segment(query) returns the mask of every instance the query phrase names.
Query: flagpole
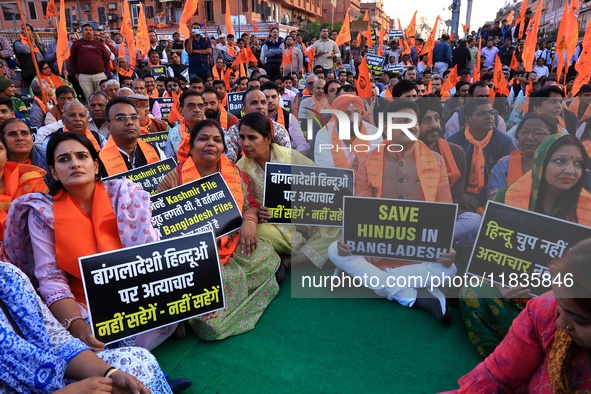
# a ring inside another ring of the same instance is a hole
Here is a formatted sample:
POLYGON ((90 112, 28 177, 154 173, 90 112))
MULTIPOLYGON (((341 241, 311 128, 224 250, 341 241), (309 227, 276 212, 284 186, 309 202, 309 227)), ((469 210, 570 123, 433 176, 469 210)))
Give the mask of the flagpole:
POLYGON ((22 22, 25 26, 24 31, 29 43, 30 52, 33 60, 33 63, 38 81, 40 85, 40 89, 42 98, 45 104, 47 101, 45 91, 43 87, 42 80, 40 74, 36 57, 32 40, 34 40, 33 36, 29 34, 26 24, 27 24, 25 16, 22 9, 19 0, 16 3, 22 22))

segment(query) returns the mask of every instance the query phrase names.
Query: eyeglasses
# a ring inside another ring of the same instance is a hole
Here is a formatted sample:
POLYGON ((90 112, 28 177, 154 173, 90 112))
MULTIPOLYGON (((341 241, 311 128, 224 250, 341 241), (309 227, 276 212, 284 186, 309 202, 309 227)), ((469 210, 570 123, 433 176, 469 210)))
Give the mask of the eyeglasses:
POLYGON ((483 118, 487 116, 492 117, 494 117, 495 113, 495 111, 493 110, 488 110, 490 111, 485 110, 482 110, 473 114, 478 117, 483 118))
POLYGON ((135 114, 133 115, 116 115, 112 120, 119 122, 126 122, 129 120, 135 121, 139 121, 139 115, 135 114))
POLYGON ((543 130, 537 129, 538 130, 524 131, 519 131, 517 132, 518 136, 518 138, 522 138, 524 139, 528 137, 532 137, 535 139, 542 139, 551 134, 548 132, 543 130))
POLYGON ((170 83, 172 84, 168 84, 167 87, 169 88, 178 87, 178 84, 176 83, 170 83))

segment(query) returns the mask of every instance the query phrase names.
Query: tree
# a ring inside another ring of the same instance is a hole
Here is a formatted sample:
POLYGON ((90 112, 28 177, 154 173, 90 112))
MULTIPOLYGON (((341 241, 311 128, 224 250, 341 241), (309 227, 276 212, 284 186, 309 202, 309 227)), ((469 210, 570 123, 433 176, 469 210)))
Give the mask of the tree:
POLYGON ((426 39, 429 35, 432 29, 432 28, 429 24, 427 19, 425 16, 421 16, 418 21, 417 28, 417 37, 420 37, 426 39), (424 31, 425 35, 423 37, 423 33, 424 31))
MULTIPOLYGON (((321 24, 316 22, 309 22, 304 28, 297 31, 302 34, 304 43, 310 41, 313 36, 319 38, 321 29, 325 27, 331 32, 331 23, 325 23, 321 24)), ((334 22, 334 30, 340 31, 342 25, 342 21, 340 22, 334 22)))

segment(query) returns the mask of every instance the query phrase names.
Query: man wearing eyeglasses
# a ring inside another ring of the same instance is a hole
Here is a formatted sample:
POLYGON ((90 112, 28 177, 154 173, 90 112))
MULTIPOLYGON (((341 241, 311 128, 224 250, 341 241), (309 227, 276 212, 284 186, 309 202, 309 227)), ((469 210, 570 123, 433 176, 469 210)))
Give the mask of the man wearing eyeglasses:
POLYGON ((479 97, 468 99, 464 108, 466 126, 450 137, 448 141, 462 147, 466 155, 466 187, 464 197, 459 207, 474 212, 480 211, 487 201, 486 192, 486 187, 491 170, 499 159, 504 156, 509 155, 511 151, 517 149, 511 138, 505 133, 494 127, 494 120, 495 112, 487 98, 479 97))
POLYGON ((105 110, 106 122, 110 136, 103 148, 99 153, 99 177, 103 177, 116 175, 123 172, 160 161, 160 157, 153 147, 147 143, 139 139, 140 131, 140 121, 138 113, 131 100, 125 97, 116 97, 109 102, 105 110))

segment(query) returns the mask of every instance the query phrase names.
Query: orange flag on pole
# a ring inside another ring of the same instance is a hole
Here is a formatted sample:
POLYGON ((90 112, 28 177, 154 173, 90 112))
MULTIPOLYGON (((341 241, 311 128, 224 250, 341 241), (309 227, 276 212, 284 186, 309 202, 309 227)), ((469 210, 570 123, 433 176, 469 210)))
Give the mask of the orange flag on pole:
POLYGON ((57 17, 56 9, 55 8, 55 4, 54 0, 49 0, 46 7, 45 19, 49 19, 51 17, 57 17))
MULTIPOLYGON (((129 50, 129 56, 130 60, 129 63, 131 68, 135 68, 136 58, 136 54, 135 41, 134 34, 131 22, 130 12, 130 8, 127 0, 124 0, 123 7, 123 16, 122 25, 120 29, 120 33, 125 39, 125 41, 129 50)), ((119 45, 124 45, 123 43, 119 45)), ((121 54, 121 47, 120 52, 121 54)))
POLYGON ((356 40, 358 44, 358 46, 361 46, 362 42, 361 41, 361 32, 358 32, 357 37, 356 35, 356 40))
POLYGON ((60 9, 58 23, 58 34, 56 48, 56 59, 58 64, 58 68, 61 75, 64 63, 70 56, 70 51, 68 43, 68 35, 67 31, 65 9, 64 0, 60 0, 60 9))
MULTIPOLYGON (((520 28, 518 34, 519 39, 523 38, 523 34, 525 29, 525 14, 527 10, 527 4, 529 0, 522 0, 522 2, 520 10, 518 20, 517 18, 516 23, 520 23, 520 28)), ((539 9, 541 9, 540 6, 539 9)))
POLYGON ((371 25, 368 12, 367 9, 363 20, 366 21, 367 21, 367 29, 364 33, 364 34, 366 41, 366 45, 369 47, 373 46, 373 42, 371 32, 371 25))
POLYGON ((530 22, 526 32, 526 39, 522 55, 522 58, 525 71, 530 72, 533 70, 533 66, 537 44, 538 29, 540 24, 541 13, 543 6, 543 0, 540 0, 536 13, 530 22))
MULTIPOLYGON (((379 44, 377 54, 379 56, 383 56, 384 50, 384 40, 388 33, 388 30, 384 28, 383 27, 380 31, 379 40, 379 44)), ((403 42, 405 42, 404 36, 403 38, 403 42)))
POLYGON ((567 1, 563 12, 563 16, 557 33, 556 42, 556 50, 555 54, 557 61, 557 69, 556 78, 559 84, 563 69, 566 47, 566 36, 568 28, 567 26, 570 22, 569 14, 570 10, 568 1, 567 1))
POLYGON ((143 55, 147 55, 151 48, 149 38, 147 23, 142 1, 139 4, 138 24, 136 38, 136 47, 143 55))
POLYGON ((493 82, 495 89, 496 93, 504 94, 507 98, 510 93, 507 86, 508 82, 503 72, 503 66, 501 62, 500 57, 496 55, 493 74, 493 82))
POLYGON ((370 80, 368 65, 365 57, 363 57, 360 65, 358 71, 359 69, 358 77, 355 81, 355 86, 357 90, 357 95, 362 98, 371 98, 372 94, 370 80))
POLYGON ((458 78, 457 65, 452 68, 452 69, 448 75, 448 76, 445 82, 442 86, 441 91, 442 94, 450 90, 455 87, 458 81, 458 78))
POLYGON ((414 46, 415 44, 416 30, 416 18, 417 12, 416 10, 411 21, 404 32, 404 37, 407 41, 409 46, 414 46))
POLYGON ((509 26, 512 25, 513 20, 514 16, 514 10, 511 10, 507 18, 507 22, 509 26))
POLYGON ((351 41, 350 20, 349 14, 349 10, 347 10, 346 16, 339 33, 335 41, 336 45, 339 46, 347 42, 351 41))
POLYGON ((579 1, 571 1, 570 11, 568 14, 568 18, 570 18, 570 22, 569 27, 566 32, 566 60, 567 68, 570 63, 576 51, 577 43, 578 45, 579 31, 578 17, 579 13, 579 1))
POLYGON ((586 83, 591 79, 591 22, 587 27, 582 44, 582 50, 578 60, 575 67, 578 73, 572 88, 572 95, 576 96, 581 86, 586 83))
POLYGON ((428 58, 428 63, 431 67, 433 64, 433 49, 435 45, 435 35, 436 35, 439 22, 440 18, 441 17, 437 16, 435 23, 427 40, 424 45, 422 50, 419 54, 419 56, 424 55, 422 54, 427 53, 429 54, 428 58))
POLYGON ((398 30, 402 30, 400 19, 397 19, 398 26, 398 30))
POLYGON ((179 33, 184 39, 188 39, 190 36, 190 29, 189 31, 188 23, 193 15, 196 13, 198 6, 198 0, 186 0, 182 13, 180 20, 179 27, 179 33))
POLYGON ((514 71, 518 71, 519 64, 518 64, 515 53, 517 51, 513 51, 510 65, 510 69, 514 71))
POLYGON ((230 34, 234 35, 234 31, 232 22, 231 18, 230 5, 229 0, 225 0, 226 4, 225 24, 226 30, 226 35, 230 34))

